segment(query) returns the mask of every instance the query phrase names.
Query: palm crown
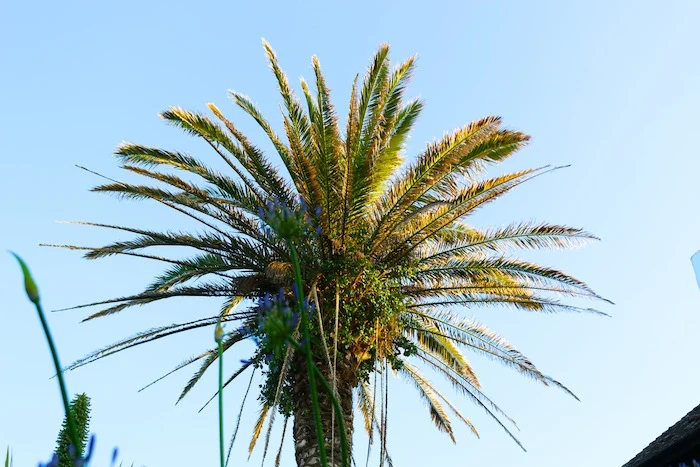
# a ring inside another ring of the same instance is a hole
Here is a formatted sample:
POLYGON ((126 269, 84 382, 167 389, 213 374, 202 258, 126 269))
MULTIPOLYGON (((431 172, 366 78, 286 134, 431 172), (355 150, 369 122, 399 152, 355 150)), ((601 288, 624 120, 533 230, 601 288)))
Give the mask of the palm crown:
MULTIPOLYGON (((225 384, 252 367, 262 369, 266 381, 260 396, 263 406, 250 449, 262 430, 265 417, 278 411, 295 419, 295 439, 305 436, 298 429, 306 403, 294 389, 304 382, 292 351, 283 346, 272 351, 263 343, 268 336, 259 321, 263 307, 258 301, 240 311, 236 306, 245 298, 259 299, 267 293, 289 293, 292 281, 289 248, 257 212, 271 201, 295 214, 304 211, 304 223, 311 229, 295 238, 308 298, 313 305, 313 357, 333 382, 351 418, 353 390, 370 438, 375 430, 380 434, 382 460, 386 458, 386 383, 389 368, 403 375, 425 400, 435 425, 455 440, 448 411, 477 433, 473 425, 420 370, 431 369, 492 416, 510 434, 507 417, 484 393, 464 350, 484 355, 544 384, 569 390, 545 374, 508 342, 479 323, 461 316, 460 307, 504 305, 528 311, 591 311, 556 301, 557 296, 600 298, 582 282, 559 271, 508 256, 508 250, 574 246, 594 237, 580 229, 548 224, 519 223, 481 231, 468 223, 469 215, 524 182, 555 168, 542 167, 484 179, 484 169, 513 155, 529 140, 527 134, 502 128, 499 117, 476 120, 432 143, 409 164, 403 162, 404 144, 424 105, 420 100, 404 100, 404 92, 415 65, 412 57, 391 70, 386 45, 380 47, 361 82, 354 81, 344 132, 340 126, 318 61, 314 56, 315 94, 302 79, 304 104, 295 96, 269 44, 263 43, 284 103, 284 140, 247 97, 231 91, 232 100, 259 124, 271 141, 287 173, 283 175, 212 103, 208 105, 214 118, 173 107, 160 115, 168 122, 204 140, 233 173, 221 174, 188 154, 128 143, 121 145, 116 154, 124 169, 162 183, 153 187, 113 181, 93 189, 126 198, 154 200, 202 223, 202 233, 160 232, 120 226, 88 223, 136 234, 134 239, 87 250, 89 260, 118 254, 149 258, 171 266, 141 293, 81 306, 109 305, 86 320, 113 314, 132 306, 180 296, 224 297, 224 305, 217 316, 149 330, 109 346, 73 364, 72 369, 137 345, 215 323, 218 317, 241 324, 224 338, 224 350, 249 337, 258 339, 258 349, 225 384), (187 259, 172 259, 143 252, 153 246, 180 246, 197 252, 187 259), (201 179, 201 185, 159 168, 174 168, 201 179)), ((182 362, 176 370, 198 361, 202 364, 182 392, 183 398, 218 357, 215 348, 182 362)))

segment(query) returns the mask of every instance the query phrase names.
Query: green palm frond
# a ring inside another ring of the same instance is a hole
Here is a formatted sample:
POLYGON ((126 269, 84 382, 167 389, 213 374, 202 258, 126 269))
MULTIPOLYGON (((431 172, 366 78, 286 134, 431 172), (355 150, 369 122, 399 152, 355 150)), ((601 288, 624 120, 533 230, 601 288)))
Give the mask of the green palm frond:
MULTIPOLYGON (((261 355, 259 351, 252 359, 244 362, 241 367, 232 374, 222 385, 221 390, 225 388, 249 368, 255 368, 254 364, 256 364, 260 361, 261 355)), ((217 390, 206 402, 199 410, 201 413, 219 394, 220 390, 217 390)))
POLYGON ((415 308, 420 309, 425 308, 448 307, 453 308, 452 305, 457 305, 477 307, 500 306, 508 306, 528 311, 536 311, 548 313, 566 312, 583 313, 589 313, 602 316, 608 316, 607 314, 598 310, 592 308, 578 307, 565 304, 555 300, 540 297, 532 298, 523 298, 516 296, 495 295, 485 297, 479 296, 464 298, 463 297, 438 301, 425 302, 408 305, 411 309, 415 308))
POLYGON ((446 258, 485 250, 487 251, 502 252, 508 249, 553 249, 576 248, 598 238, 580 229, 557 225, 525 223, 515 223, 502 228, 490 229, 482 232, 474 229, 462 230, 458 238, 450 242, 435 242, 420 252, 420 263, 425 264, 446 258))
MULTIPOLYGON (((134 335, 116 342, 91 353, 67 366, 64 371, 72 370, 127 349, 176 334, 204 327, 209 327, 216 323, 219 317, 217 316, 192 321, 185 323, 174 324, 155 328, 140 332, 134 335)), ((222 321, 232 320, 234 319, 226 317, 222 321)), ((246 337, 246 335, 242 335, 241 339, 246 337)))
POLYGON ((357 175, 367 185, 360 190, 367 194, 366 203, 372 204, 383 190, 389 178, 402 163, 401 150, 406 137, 421 109, 421 104, 417 101, 412 101, 406 108, 402 108, 403 93, 410 78, 415 64, 415 56, 402 63, 387 79, 386 84, 381 89, 376 108, 372 113, 372 117, 367 126, 371 131, 367 131, 361 149, 363 155, 359 165, 357 175))
POLYGON ((323 215, 327 218, 325 222, 331 233, 338 231, 339 215, 342 202, 343 150, 341 143, 340 133, 336 113, 330 101, 330 91, 321 72, 319 59, 314 56, 312 62, 316 80, 317 96, 313 114, 310 112, 315 151, 311 153, 312 163, 320 169, 318 172, 324 193, 323 215))
POLYGON ((389 49, 388 45, 383 44, 376 53, 361 85, 357 103, 351 103, 350 116, 353 125, 350 133, 346 134, 346 142, 349 170, 346 170, 346 185, 349 192, 346 192, 346 202, 347 208, 344 214, 344 223, 352 222, 365 212, 371 195, 363 175, 357 171, 367 167, 367 147, 374 128, 368 123, 373 120, 377 121, 382 110, 379 105, 386 91, 389 72, 388 55, 389 49))
POLYGON ((172 267, 155 279, 155 281, 146 288, 146 292, 164 292, 179 284, 217 272, 225 272, 236 268, 227 263, 220 255, 202 254, 188 259, 172 267))
MULTIPOLYGON (((280 92, 282 96, 293 129, 298 136, 302 146, 303 153, 308 153, 310 146, 310 130, 311 124, 298 99, 294 94, 290 87, 286 76, 280 67, 278 61, 276 54, 268 42, 263 39, 263 45, 265 49, 270 66, 277 80, 280 92)), ((259 123, 263 118, 257 116, 258 112, 249 112, 259 123)), ((245 110, 251 106, 245 106, 237 100, 237 102, 245 110)), ((284 162, 290 167, 291 163, 287 161, 284 162)))
POLYGON ((541 266, 532 263, 503 256, 479 258, 450 259, 442 264, 419 269, 414 277, 419 280, 423 278, 452 279, 462 279, 476 281, 493 280, 497 281, 501 278, 507 278, 526 281, 536 284, 559 284, 585 292, 593 294, 595 293, 583 282, 555 269, 541 266))
POLYGON ((396 261, 396 257, 402 257, 412 252, 418 247, 434 236, 442 229, 487 203, 492 201, 533 177, 545 172, 541 169, 531 169, 475 183, 461 191, 453 198, 442 201, 438 201, 436 209, 428 211, 422 216, 412 222, 403 224, 401 230, 398 234, 400 239, 397 246, 384 256, 384 261, 396 261))
MULTIPOLYGON (((510 154, 492 154, 487 150, 482 150, 482 141, 495 133, 500 123, 500 119, 496 117, 489 117, 471 123, 460 129, 447 135, 441 140, 430 145, 426 151, 417 158, 391 186, 387 192, 378 202, 375 208, 377 212, 374 217, 378 219, 374 227, 371 242, 372 252, 394 230, 405 210, 436 186, 461 172, 475 172, 481 168, 480 162, 485 161, 496 162, 510 154)), ((518 145, 512 143, 506 147, 512 153, 518 149, 518 145)), ((524 135, 520 138, 520 143, 524 143, 527 139, 524 135)))
POLYGON ((418 349, 432 356, 459 373, 472 385, 477 388, 482 387, 472 367, 466 357, 457 346, 455 341, 449 335, 441 333, 434 323, 426 320, 419 326, 407 329, 407 334, 414 334, 413 337, 417 340, 418 349))
MULTIPOLYGON (((93 313, 82 320, 87 321, 117 313, 125 309, 139 305, 143 305, 165 299, 175 297, 230 297, 233 292, 230 285, 234 280, 230 282, 207 283, 196 286, 184 286, 174 287, 162 292, 144 292, 139 294, 91 303, 58 310, 54 311, 63 311, 93 306, 110 303, 119 303, 117 304, 93 313)), ((248 277, 241 277, 245 281, 248 277)))
POLYGON ((139 389, 138 392, 141 392, 150 387, 161 381, 167 377, 183 368, 204 358, 210 355, 214 351, 210 349, 198 355, 186 359, 171 370, 165 374, 139 389))
MULTIPOLYGON (((196 371, 190 379, 178 398, 176 403, 179 403, 193 388, 200 380, 206 371, 212 364, 218 360, 218 351, 213 351, 204 358, 199 370, 196 371)), ((222 342, 224 352, 236 344, 248 337, 248 332, 240 329, 226 335, 222 342)), ((248 368, 244 364, 243 369, 248 368)), ((234 377, 238 376, 238 372, 234 377)))

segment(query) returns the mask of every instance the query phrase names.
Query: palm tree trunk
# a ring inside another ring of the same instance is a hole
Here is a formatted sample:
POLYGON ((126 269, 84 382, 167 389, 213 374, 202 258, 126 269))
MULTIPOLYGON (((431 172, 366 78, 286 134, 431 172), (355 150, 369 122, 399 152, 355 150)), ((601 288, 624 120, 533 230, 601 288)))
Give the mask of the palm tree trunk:
MULTIPOLYGON (((293 398, 294 416, 293 434, 295 446, 295 454, 298 467, 320 467, 321 463, 312 407, 308 375, 305 364, 301 359, 297 359, 295 366, 293 398)), ((333 406, 332 399, 319 383, 317 383, 319 404, 328 465, 330 467, 342 467, 340 435, 338 429, 338 416, 335 417, 335 433, 332 432, 332 420, 333 406)), ((338 398, 343 414, 348 445, 348 458, 352 451, 353 417, 352 392, 355 385, 354 376, 351 371, 342 371, 338 368, 337 388, 338 392, 338 398)), ((331 384, 331 379, 328 374, 328 363, 317 362, 318 367, 331 384)))

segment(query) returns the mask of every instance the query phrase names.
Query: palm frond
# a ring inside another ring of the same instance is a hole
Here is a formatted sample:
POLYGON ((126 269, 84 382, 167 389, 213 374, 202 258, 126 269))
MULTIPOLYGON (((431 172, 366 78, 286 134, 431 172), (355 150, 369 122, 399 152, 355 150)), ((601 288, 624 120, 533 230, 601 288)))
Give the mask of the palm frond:
POLYGON ((396 261, 396 257, 406 256, 434 236, 442 229, 466 215, 472 213, 477 209, 501 196, 517 186, 537 176, 552 170, 558 169, 558 167, 545 171, 546 167, 536 169, 530 169, 474 183, 462 190, 452 199, 437 201, 436 209, 426 211, 424 215, 409 223, 400 223, 402 228, 398 234, 400 239, 398 246, 388 252, 385 257, 396 261))
POLYGON ((138 390, 139 393, 159 382, 172 374, 185 367, 201 359, 206 357, 214 351, 210 349, 199 355, 190 357, 179 364, 174 368, 172 370, 143 387, 138 390))
POLYGON ((372 252, 392 232, 405 210, 436 186, 446 179, 459 173, 479 171, 483 162, 498 162, 514 152, 527 141, 527 137, 519 133, 513 133, 509 141, 493 140, 500 122, 500 118, 489 117, 471 123, 460 129, 447 135, 441 140, 432 144, 392 184, 385 195, 378 201, 373 215, 376 219, 370 243, 372 252))
POLYGON ((559 382, 541 372, 530 359, 525 356, 505 339, 483 325, 474 320, 460 318, 455 313, 438 311, 428 312, 410 311, 419 321, 411 321, 408 326, 414 325, 418 326, 426 332, 442 336, 450 339, 454 342, 465 346, 479 354, 498 361, 508 367, 547 386, 551 385, 557 387, 578 400, 577 396, 559 382), (430 328, 424 327, 426 322, 431 324, 430 328))
POLYGON ((263 426, 269 412, 271 408, 268 404, 263 404, 260 411, 258 419, 254 427, 253 431, 249 445, 249 460, 254 449, 258 439, 262 431, 263 426))
POLYGON ((279 467, 281 462, 282 450, 284 443, 287 428, 289 419, 289 417, 285 417, 283 428, 282 435, 281 434, 280 444, 275 460, 275 467, 279 467))
POLYGON ((338 225, 340 221, 340 208, 342 204, 342 185, 343 181, 342 152, 340 133, 336 112, 330 100, 330 92, 321 71, 319 59, 314 55, 312 62, 316 80, 317 96, 315 110, 312 121, 313 133, 316 138, 315 145, 318 149, 317 158, 315 162, 324 190, 325 203, 323 207, 323 216, 327 218, 326 223, 329 227, 329 235, 338 236, 338 225))
POLYGON ((452 241, 435 242, 420 252, 420 264, 429 264, 435 261, 460 254, 486 250, 487 251, 502 252, 509 248, 528 249, 554 249, 575 248, 583 245, 592 240, 599 240, 595 236, 581 229, 558 225, 526 223, 514 223, 502 228, 490 229, 482 232, 472 229, 459 231, 459 237, 452 241))
POLYGON ((261 356, 259 351, 252 359, 243 363, 241 367, 237 370, 223 383, 222 387, 215 392, 199 410, 198 412, 202 412, 206 406, 218 396, 220 391, 225 388, 239 376, 249 368, 251 367, 255 368, 253 365, 259 361, 261 356))
POLYGON ((223 114, 215 105, 210 103, 208 106, 218 119, 223 123, 225 127, 240 145, 240 149, 238 153, 234 154, 240 162, 253 177, 258 184, 268 193, 283 201, 289 205, 293 205, 295 201, 295 197, 286 180, 279 174, 277 170, 267 159, 263 152, 251 143, 245 135, 237 129, 231 121, 225 118, 223 114))
POLYGON ((248 97, 231 90, 229 92, 230 96, 234 102, 254 119, 267 135, 283 161, 290 171, 289 148, 285 145, 274 131, 269 123, 248 97))
POLYGON ((441 403, 437 394, 426 378, 412 365, 405 361, 399 370, 399 372, 406 376, 409 381, 413 383, 419 394, 428 406, 431 417, 434 423, 439 430, 448 434, 452 441, 456 443, 450 420, 441 403))
MULTIPOLYGON (((207 283, 196 286, 181 286, 175 287, 163 292, 143 292, 138 294, 90 303, 57 310, 53 311, 64 311, 94 306, 111 303, 118 303, 118 304, 94 313, 83 319, 85 321, 114 314, 133 306, 146 304, 165 299, 175 297, 230 297, 236 293, 232 294, 231 287, 227 284, 221 283, 207 283)), ((240 279, 246 279, 245 276, 240 279)))
POLYGON ((366 185, 357 188, 357 192, 365 195, 358 199, 367 204, 373 203, 384 188, 389 178, 402 163, 400 151, 406 136, 422 107, 419 101, 412 101, 407 109, 402 109, 402 97, 414 67, 415 57, 411 57, 400 65, 390 76, 386 76, 385 80, 377 92, 376 101, 370 104, 371 116, 361 145, 357 171, 358 180, 366 185), (394 131, 398 123, 398 132, 394 131))
POLYGON ((385 97, 389 72, 388 56, 389 48, 388 44, 382 44, 379 48, 374 57, 360 87, 359 100, 355 108, 355 104, 351 102, 351 111, 353 115, 353 133, 346 135, 347 156, 352 169, 346 178, 346 183, 350 189, 349 196, 346 190, 346 199, 347 211, 344 215, 345 219, 354 219, 366 210, 368 195, 366 182, 360 174, 356 173, 359 169, 366 166, 366 150, 368 139, 373 131, 369 123, 372 119, 377 120, 381 114, 381 109, 379 105, 385 97))
POLYGON ((413 336, 417 342, 418 348, 434 357, 459 373, 473 386, 477 388, 481 387, 480 383, 470 363, 457 346, 453 339, 448 335, 440 333, 437 327, 431 321, 423 321, 422 326, 406 329, 414 331, 413 336))
POLYGON ((589 313, 601 316, 610 316, 605 313, 592 308, 577 307, 561 303, 555 300, 547 299, 542 297, 526 298, 522 298, 518 296, 495 295, 486 297, 478 296, 471 298, 460 297, 452 299, 447 299, 439 301, 424 302, 407 305, 411 309, 416 308, 420 309, 442 307, 457 305, 480 307, 493 306, 511 306, 519 309, 549 313, 564 312, 589 313))
POLYGON ((263 39, 263 45, 265 49, 269 64, 277 80, 279 89, 286 107, 292 127, 302 144, 304 152, 308 153, 310 142, 310 123, 309 118, 304 112, 300 104, 298 99, 294 94, 290 87, 286 76, 279 65, 276 54, 268 42, 263 39))
MULTIPOLYGON (((211 326, 217 322, 218 317, 210 317, 185 323, 173 324, 159 327, 140 332, 134 335, 116 342, 103 348, 93 352, 67 366, 63 371, 69 371, 130 348, 183 332, 204 327, 211 326)), ((233 320, 230 318, 221 321, 233 320)))
MULTIPOLYGON (((178 398, 176 404, 180 402, 193 388, 201 379, 208 368, 219 358, 217 349, 205 358, 200 367, 193 375, 190 379, 178 398)), ((222 341, 223 353, 235 344, 247 338, 249 331, 244 327, 226 335, 222 341)))
POLYGON ((515 425, 515 422, 509 417, 492 401, 480 390, 471 386, 456 372, 427 354, 421 354, 417 357, 432 367, 440 374, 444 376, 461 394, 466 396, 485 411, 492 419, 498 423, 501 427, 516 443, 524 452, 526 450, 523 445, 500 419, 496 414, 497 413, 503 416, 515 425))
POLYGON ((373 440, 373 426, 376 420, 376 415, 374 409, 375 405, 374 398, 370 391, 369 383, 364 381, 360 383, 357 393, 358 395, 358 407, 363 417, 364 425, 365 430, 369 438, 369 443, 371 444, 373 440))
POLYGON ((243 412, 244 407, 256 372, 256 368, 254 367, 250 377, 248 385, 243 397, 237 418, 236 423, 229 445, 225 466, 227 466, 229 461, 232 449, 238 433, 243 412))
POLYGON ((415 279, 420 280, 424 278, 443 279, 462 279, 474 281, 481 281, 481 285, 490 285, 482 281, 489 280, 497 282, 502 278, 508 278, 546 285, 556 283, 595 295, 591 288, 583 282, 558 270, 503 256, 498 257, 450 259, 441 264, 433 266, 428 266, 418 270, 415 275, 415 279))

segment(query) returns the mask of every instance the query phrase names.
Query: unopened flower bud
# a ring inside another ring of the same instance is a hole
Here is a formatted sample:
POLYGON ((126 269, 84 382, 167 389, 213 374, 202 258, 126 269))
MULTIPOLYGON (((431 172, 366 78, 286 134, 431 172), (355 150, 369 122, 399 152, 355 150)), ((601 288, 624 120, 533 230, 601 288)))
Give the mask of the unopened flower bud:
POLYGON ((215 332, 214 334, 215 340, 217 343, 221 343, 224 333, 223 328, 220 323, 221 322, 217 322, 217 324, 215 328, 215 332))
POLYGON ((40 299, 39 295, 38 288, 32 277, 28 267, 24 261, 15 253, 11 252, 12 255, 16 258, 20 265, 24 278, 24 284, 26 292, 28 297, 33 303, 38 304, 40 299))

